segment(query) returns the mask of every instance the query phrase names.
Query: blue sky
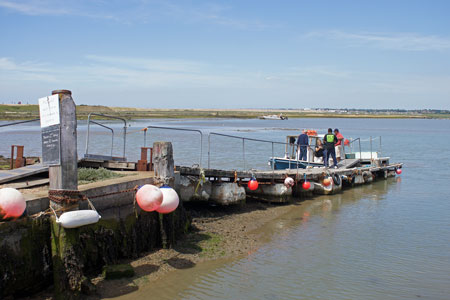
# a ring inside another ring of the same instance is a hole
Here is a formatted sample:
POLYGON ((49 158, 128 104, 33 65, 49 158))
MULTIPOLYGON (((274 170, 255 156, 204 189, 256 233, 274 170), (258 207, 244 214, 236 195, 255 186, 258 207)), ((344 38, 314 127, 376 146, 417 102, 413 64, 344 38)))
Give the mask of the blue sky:
POLYGON ((0 103, 20 100, 31 103, 57 89, 70 89, 77 104, 91 104, 156 108, 302 108, 321 107, 344 108, 423 108, 450 109, 450 1, 301 1, 158 1, 146 0, 124 1, 91 0, 67 1, 41 0, 0 0, 0 103))

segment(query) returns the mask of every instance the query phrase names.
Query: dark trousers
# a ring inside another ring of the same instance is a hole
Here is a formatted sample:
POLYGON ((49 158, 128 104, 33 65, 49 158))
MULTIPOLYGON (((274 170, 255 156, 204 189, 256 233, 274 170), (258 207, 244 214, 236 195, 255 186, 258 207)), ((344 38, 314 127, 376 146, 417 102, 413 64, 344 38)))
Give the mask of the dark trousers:
POLYGON ((328 167, 329 158, 331 154, 332 159, 333 157, 334 166, 337 166, 337 161, 334 147, 331 149, 324 149, 324 166, 327 167, 328 167))
POLYGON ((300 153, 299 160, 306 161, 307 159, 307 147, 305 146, 300 146, 300 153))

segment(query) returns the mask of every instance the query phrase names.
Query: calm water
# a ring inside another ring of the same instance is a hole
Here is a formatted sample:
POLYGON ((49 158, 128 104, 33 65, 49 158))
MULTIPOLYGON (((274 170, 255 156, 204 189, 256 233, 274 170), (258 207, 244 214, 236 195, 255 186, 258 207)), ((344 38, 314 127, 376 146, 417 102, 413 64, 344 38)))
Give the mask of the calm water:
MULTIPOLYGON (((345 137, 369 137, 382 136, 382 153, 391 157, 391 161, 406 163, 400 177, 345 191, 338 195, 318 197, 304 203, 276 221, 259 230, 266 234, 267 244, 249 255, 232 260, 202 263, 190 269, 173 272, 158 281, 122 298, 131 299, 450 299, 450 120, 297 119, 285 121, 253 120, 186 120, 182 121, 152 120, 133 122, 127 140, 127 152, 130 160, 136 159, 143 142, 143 132, 134 132, 147 125, 172 126, 280 141, 287 135, 297 133, 299 128, 313 128, 323 132, 328 127, 339 127, 345 137)), ((271 144, 245 142, 245 166, 242 154, 242 142, 214 136, 211 140, 211 167, 247 168, 267 168, 267 159, 272 153, 271 144)), ((147 145, 156 140, 173 140, 176 163, 188 165, 199 163, 200 148, 198 134, 151 130, 147 139, 147 145)), ((40 155, 39 127, 33 126, 21 126, 8 130, 0 129, 1 146, 0 154, 8 156, 10 143, 25 144, 26 155, 40 155)), ((109 136, 101 130, 96 130, 94 152, 107 153, 109 136)), ((115 155, 121 154, 120 125, 111 123, 117 130, 115 155)), ((84 125, 79 125, 79 154, 84 153, 84 125)), ((207 165, 208 136, 204 136, 202 165, 207 165)), ((274 146, 275 155, 283 155, 283 146, 274 146)), ((364 141, 363 146, 368 151, 369 143, 364 141)), ((379 147, 374 141, 373 148, 379 147)))

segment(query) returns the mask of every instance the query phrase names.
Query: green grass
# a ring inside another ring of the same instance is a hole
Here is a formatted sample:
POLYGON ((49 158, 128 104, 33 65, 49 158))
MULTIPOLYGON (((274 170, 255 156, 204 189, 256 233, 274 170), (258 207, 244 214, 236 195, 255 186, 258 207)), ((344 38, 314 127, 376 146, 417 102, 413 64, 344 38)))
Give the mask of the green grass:
POLYGON ((204 240, 199 243, 201 250, 200 256, 212 257, 215 256, 223 256, 225 253, 223 249, 221 249, 221 245, 223 240, 223 237, 217 234, 213 233, 206 233, 206 235, 210 237, 209 238, 204 240))
MULTIPOLYGON (((196 109, 147 109, 116 107, 112 107, 97 105, 82 105, 76 106, 77 116, 78 119, 87 119, 88 113, 96 113, 105 114, 128 119, 161 118, 183 119, 186 118, 237 118, 242 119, 257 118, 263 115, 270 114, 274 114, 279 115, 280 113, 290 118, 450 118, 449 114, 422 114, 418 113, 404 114, 397 114, 393 113, 380 114, 365 112, 336 113, 332 112, 309 112, 297 110, 266 110, 262 109, 258 110, 240 110, 236 109, 224 110, 210 110, 206 109, 202 110, 196 109)), ((39 117, 39 109, 38 105, 0 105, 0 120, 10 120, 33 119, 39 117)), ((102 119, 102 117, 96 116, 95 119, 102 119)))
POLYGON ((78 180, 79 184, 85 184, 104 180, 114 178, 122 177, 126 175, 124 175, 113 172, 104 168, 95 169, 91 168, 79 168, 78 171, 78 180))

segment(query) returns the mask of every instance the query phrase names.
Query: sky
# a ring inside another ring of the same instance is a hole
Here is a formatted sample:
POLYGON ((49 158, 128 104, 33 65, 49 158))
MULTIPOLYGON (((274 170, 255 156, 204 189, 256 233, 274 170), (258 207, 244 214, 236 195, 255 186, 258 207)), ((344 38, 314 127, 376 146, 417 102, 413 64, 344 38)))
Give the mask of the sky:
POLYGON ((0 0, 0 103, 23 102, 33 104, 56 89, 70 89, 77 104, 154 108, 341 108, 450 109, 450 1, 388 0, 367 1, 325 0, 260 1, 232 0, 227 1, 99 0, 59 1, 53 0, 0 0))

